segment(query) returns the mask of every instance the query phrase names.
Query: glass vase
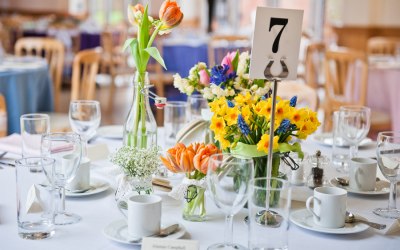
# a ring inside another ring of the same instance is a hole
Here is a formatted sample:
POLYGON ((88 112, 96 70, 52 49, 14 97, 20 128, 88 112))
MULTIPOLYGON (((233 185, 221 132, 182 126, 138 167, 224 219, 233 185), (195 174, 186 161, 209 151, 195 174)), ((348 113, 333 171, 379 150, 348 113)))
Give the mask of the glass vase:
POLYGON ((137 72, 134 79, 133 96, 133 100, 132 105, 124 125, 123 140, 123 144, 127 146, 137 147, 142 148, 150 148, 157 145, 157 125, 154 116, 150 107, 148 91, 150 86, 149 81, 148 72, 140 73, 142 72, 137 72))
POLYGON ((115 193, 115 199, 118 201, 122 200, 126 201, 129 196, 135 194, 149 194, 153 193, 152 178, 152 176, 135 177, 131 176, 125 176, 118 182, 118 187, 115 193))
POLYGON ((193 185, 189 185, 185 193, 183 204, 183 219, 190 221, 200 222, 205 220, 206 219, 205 196, 205 188, 193 185))

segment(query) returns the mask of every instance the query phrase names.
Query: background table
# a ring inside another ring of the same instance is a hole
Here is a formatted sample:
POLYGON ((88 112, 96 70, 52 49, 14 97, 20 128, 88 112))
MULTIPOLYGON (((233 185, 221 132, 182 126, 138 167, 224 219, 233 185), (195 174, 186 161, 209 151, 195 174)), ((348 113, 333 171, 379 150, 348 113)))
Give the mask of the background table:
POLYGON ((368 86, 367 93, 367 106, 382 111, 387 112, 391 115, 392 123, 392 130, 400 131, 400 66, 400 62, 392 67, 370 67, 369 72, 368 86))
POLYGON ((15 60, 15 58, 6 58, 4 62, 0 66, 0 92, 5 96, 7 107, 8 130, 8 134, 20 132, 20 124, 19 120, 21 115, 27 113, 48 112, 53 111, 53 89, 52 82, 49 75, 47 65, 44 60, 38 58, 36 59, 30 58, 29 61, 25 61, 10 62, 10 60, 15 60))

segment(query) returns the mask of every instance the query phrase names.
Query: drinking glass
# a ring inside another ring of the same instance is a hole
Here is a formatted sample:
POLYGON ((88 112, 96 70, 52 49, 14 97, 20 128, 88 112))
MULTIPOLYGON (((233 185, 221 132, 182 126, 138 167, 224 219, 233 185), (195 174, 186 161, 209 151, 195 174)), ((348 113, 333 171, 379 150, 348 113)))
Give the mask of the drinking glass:
POLYGON ((81 160, 82 154, 82 142, 80 136, 74 133, 51 133, 43 136, 42 139, 41 151, 43 156, 55 159, 54 167, 44 167, 44 171, 49 181, 58 192, 59 202, 56 214, 55 215, 55 225, 61 225, 72 224, 80 221, 81 217, 79 216, 65 211, 65 185, 70 182, 75 176, 81 160))
POLYGON ((253 178, 253 159, 231 154, 215 154, 210 157, 207 178, 206 178, 209 191, 217 207, 224 212, 226 216, 225 223, 225 241, 222 243, 218 243, 211 246, 207 249, 246 249, 246 248, 238 244, 233 243, 232 235, 233 227, 233 216, 244 206, 248 199, 249 187, 250 182, 253 178))
POLYGON ((100 124, 101 118, 100 104, 98 101, 86 100, 76 100, 70 102, 69 115, 69 119, 72 129, 75 133, 79 134, 84 142, 84 156, 86 156, 86 148, 88 139, 93 135, 100 124))
POLYGON ((33 113, 31 114, 25 114, 20 117, 20 123, 22 142, 22 157, 32 157, 41 155, 40 148, 40 144, 42 135, 50 132, 50 120, 49 115, 45 114, 33 113))
POLYGON ((387 132, 379 132, 377 139, 377 155, 378 165, 382 173, 390 182, 390 187, 389 204, 387 208, 378 208, 373 210, 374 213, 382 217, 395 219, 400 217, 400 210, 396 207, 397 187, 397 183, 400 179, 400 132, 389 131, 387 132))
POLYGON ((288 249, 288 243, 289 213, 291 202, 291 191, 289 182, 283 179, 271 177, 272 178, 256 178, 250 182, 250 190, 248 204, 248 220, 249 242, 249 249, 288 249), (269 198, 267 203, 266 201, 267 193, 269 198))
POLYGON ((339 112, 339 131, 343 139, 345 139, 350 145, 350 159, 356 157, 358 152, 358 145, 367 135, 369 131, 370 127, 370 119, 371 113, 370 108, 362 106, 341 106, 339 112))
POLYGON ((333 165, 336 169, 336 171, 340 172, 341 173, 347 173, 349 170, 349 162, 348 164, 349 156, 349 152, 343 148, 343 146, 345 142, 340 133, 339 126, 339 111, 335 111, 334 113, 333 111, 333 119, 332 140, 333 138, 332 145, 332 153, 331 157, 333 165))
POLYGON ((189 121, 190 117, 189 108, 189 103, 182 101, 172 101, 168 102, 164 108, 164 118, 165 138, 165 142, 167 146, 175 145, 176 141, 176 137, 178 133, 189 121))
POLYGON ((202 109, 208 109, 208 103, 206 99, 200 94, 193 94, 188 97, 189 108, 190 107, 191 120, 202 119, 202 109))

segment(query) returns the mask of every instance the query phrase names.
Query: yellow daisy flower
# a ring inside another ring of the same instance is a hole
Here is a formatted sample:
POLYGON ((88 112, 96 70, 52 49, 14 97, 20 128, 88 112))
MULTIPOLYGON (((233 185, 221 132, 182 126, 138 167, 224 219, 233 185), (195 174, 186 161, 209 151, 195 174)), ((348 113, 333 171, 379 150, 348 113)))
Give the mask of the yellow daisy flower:
POLYGON ((211 122, 210 129, 216 134, 223 134, 225 131, 225 122, 223 118, 214 115, 211 120, 211 122))
POLYGON ((228 126, 230 126, 236 124, 237 124, 238 115, 240 114, 238 108, 234 107, 232 108, 228 108, 226 109, 226 113, 224 117, 225 120, 228 126))
MULTIPOLYGON (((260 151, 265 151, 263 152, 268 153, 269 147, 269 136, 268 134, 264 134, 261 138, 257 145, 257 150, 260 151)), ((279 136, 274 136, 273 141, 273 150, 278 150, 279 146, 278 139, 279 141, 279 136)))

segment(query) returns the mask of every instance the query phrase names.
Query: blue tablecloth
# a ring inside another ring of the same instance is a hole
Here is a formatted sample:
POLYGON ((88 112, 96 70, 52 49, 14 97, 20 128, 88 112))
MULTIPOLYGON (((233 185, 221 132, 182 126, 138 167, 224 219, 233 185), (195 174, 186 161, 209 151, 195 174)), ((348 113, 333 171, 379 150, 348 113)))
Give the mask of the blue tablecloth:
POLYGON ((49 112, 53 111, 53 97, 52 82, 49 75, 47 66, 38 68, 13 71, 4 71, 0 72, 0 91, 4 96, 6 100, 7 108, 8 130, 8 134, 16 133, 20 133, 20 115, 28 113, 49 112))

